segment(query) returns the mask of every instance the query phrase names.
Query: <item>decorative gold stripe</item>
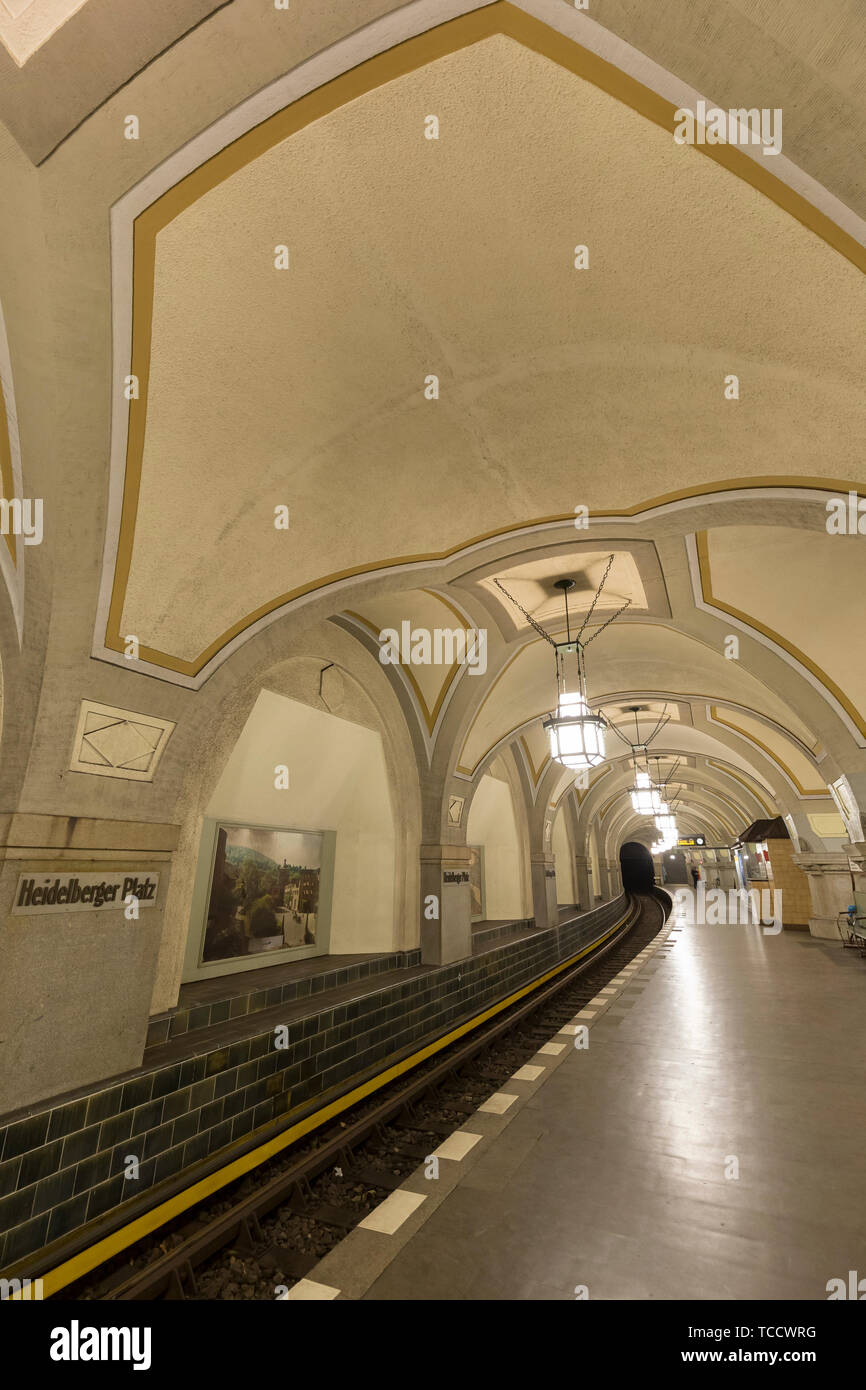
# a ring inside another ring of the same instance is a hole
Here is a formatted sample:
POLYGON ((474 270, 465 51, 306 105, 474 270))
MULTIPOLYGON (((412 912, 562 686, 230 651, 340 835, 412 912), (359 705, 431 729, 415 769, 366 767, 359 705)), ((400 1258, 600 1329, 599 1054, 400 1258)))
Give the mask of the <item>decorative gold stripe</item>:
POLYGON ((711 716, 719 723, 729 728, 763 751, 770 760, 782 769, 794 785, 800 796, 814 796, 818 795, 829 796, 827 788, 823 785, 816 789, 805 789, 793 771, 782 759, 780 755, 747 730, 729 720, 722 718, 719 714, 716 706, 710 706, 711 716))
MULTIPOLYGON (((11 455, 11 443, 9 435, 9 426, 2 382, 0 382, 0 485, 3 497, 10 500, 15 496, 15 488, 11 455)), ((16 538, 11 529, 4 537, 14 565, 17 562, 17 551, 16 538)))
POLYGON ((866 738, 866 721, 851 701, 829 675, 800 649, 776 631, 763 623, 755 617, 720 599, 713 593, 709 557, 708 530, 695 533, 701 591, 704 602, 738 619, 747 626, 759 632, 784 650, 807 669, 832 694, 845 710, 861 734, 866 738))
MULTIPOLYGON (((623 926, 628 917, 627 911, 618 922, 588 947, 445 1035, 399 1062, 237 1159, 159 1205, 42 1276, 44 1294, 49 1297, 210 1195, 269 1159, 294 1142, 434 1055, 535 990, 598 948, 623 926)), ((21 1299, 21 1293, 12 1293, 12 1299, 21 1299)))
MULTIPOLYGON (((501 0, 473 13, 458 17, 373 57, 282 109, 220 151, 160 196, 135 219, 133 237, 132 351, 129 371, 139 379, 139 400, 129 401, 129 427, 122 511, 112 592, 104 644, 112 651, 123 651, 121 624, 130 572, 142 470, 152 333, 156 240, 158 232, 200 198, 274 146, 314 122, 379 87, 497 33, 512 38, 611 95, 673 135, 675 106, 607 62, 533 17, 501 0)), ((428 563, 448 558, 466 547, 531 526, 574 519, 572 514, 546 517, 488 532, 443 551, 396 557, 335 572, 281 594, 231 625, 193 660, 185 660, 142 644, 140 659, 187 676, 196 676, 218 652, 247 628, 289 602, 339 580, 413 563, 428 563)), ((734 145, 694 147, 764 194, 859 268, 866 271, 866 250, 831 220, 734 145)), ((767 477, 739 479, 682 489, 622 511, 593 511, 593 517, 626 517, 673 501, 746 487, 815 487, 830 491, 850 491, 848 482, 811 478, 767 477)))
POLYGON ((545 757, 542 761, 540 767, 536 769, 532 755, 525 737, 526 736, 520 735, 520 743, 522 744, 529 768, 534 788, 537 788, 542 775, 547 766, 550 761, 550 757, 545 757))
POLYGON ((749 779, 723 762, 715 759, 707 758, 708 765, 713 767, 741 783, 771 817, 777 812, 777 808, 770 805, 749 779))
MULTIPOLYGON (((429 735, 432 736, 438 716, 445 698, 457 674, 459 663, 455 661, 445 677, 432 711, 430 710, 425 697, 411 667, 402 662, 397 663, 403 671, 414 692, 429 735)), ((370 621, 356 611, 346 609, 345 613, 363 626, 378 640, 380 630, 370 621)), ((449 602, 448 606, 463 623, 463 616, 449 602)), ((446 602, 440 595, 434 594, 442 603, 446 602)), ((434 593, 428 589, 421 592, 434 593)))

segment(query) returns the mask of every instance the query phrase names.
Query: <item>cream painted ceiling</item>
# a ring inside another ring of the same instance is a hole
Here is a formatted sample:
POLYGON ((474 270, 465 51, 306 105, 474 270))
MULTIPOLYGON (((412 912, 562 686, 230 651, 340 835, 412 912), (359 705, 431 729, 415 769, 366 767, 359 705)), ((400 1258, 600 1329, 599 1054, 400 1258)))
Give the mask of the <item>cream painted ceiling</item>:
POLYGON ((0 40, 18 66, 23 66, 34 53, 85 4, 87 0, 0 0, 0 40))
MULTIPOLYGON (((826 530, 805 530, 782 526, 743 525, 712 529, 707 536, 708 565, 713 599, 733 613, 741 612, 803 659, 823 683, 839 692, 854 718, 866 709, 866 643, 848 638, 862 627, 862 606, 866 583, 866 549, 863 536, 828 534, 826 530)), ((815 503, 820 525, 826 524, 827 508, 815 503)))
POLYGON ((596 613, 605 617, 628 602, 631 613, 647 611, 647 598, 634 557, 627 552, 603 548, 569 556, 558 554, 513 565, 479 582, 493 606, 503 607, 517 631, 530 630, 530 623, 496 584, 500 580, 511 597, 551 634, 565 633, 565 604, 562 592, 554 587, 559 578, 572 578, 576 587, 568 594, 568 607, 572 620, 572 633, 579 628, 585 613, 603 579, 610 559, 612 563, 596 605, 596 613))
MULTIPOLYGON (((593 707, 613 702, 617 709, 626 702, 618 692, 640 689, 695 699, 699 705, 706 702, 707 693, 764 714, 787 729, 803 729, 809 744, 815 741, 779 695, 738 664, 726 660, 722 653, 669 627, 618 620, 599 639, 587 652, 588 694, 593 707)), ((467 733, 458 764, 464 772, 472 772, 502 737, 534 718, 540 718, 555 705, 556 690, 553 655, 550 646, 539 638, 518 648, 486 695, 467 733)), ((677 735, 683 747, 692 729, 681 729, 677 735)), ((615 735, 610 736, 611 747, 621 747, 615 735)))
POLYGON ((280 599, 340 572, 448 550, 485 533, 588 507, 623 510, 681 489, 754 476, 815 476, 825 469, 841 479, 862 473, 865 290, 861 272, 753 188, 592 85, 511 39, 495 35, 374 90, 284 140, 194 202, 158 233, 141 483, 127 583, 116 632, 134 632, 159 664, 195 672, 228 632, 280 599), (741 377, 741 400, 723 400, 723 378, 732 371, 741 377), (283 502, 291 508, 291 531, 274 531, 273 508, 283 502), (590 246, 591 269, 571 268, 577 243, 590 246), (273 270, 277 244, 290 246, 291 270, 273 270), (423 139, 424 116, 439 115, 440 140, 423 139), (424 399, 424 379, 439 376, 440 399, 424 399))

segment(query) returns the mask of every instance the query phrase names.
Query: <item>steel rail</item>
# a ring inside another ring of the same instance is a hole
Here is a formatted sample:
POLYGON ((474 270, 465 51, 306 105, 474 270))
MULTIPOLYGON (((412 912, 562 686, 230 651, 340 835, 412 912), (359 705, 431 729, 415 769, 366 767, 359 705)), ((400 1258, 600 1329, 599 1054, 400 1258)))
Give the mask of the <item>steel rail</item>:
MULTIPOLYGON (((265 1183, 254 1193, 238 1200, 229 1210, 215 1217, 203 1230, 199 1227, 172 1250, 119 1281, 103 1295, 104 1301, 152 1300, 163 1295, 180 1299, 196 1290, 194 1269, 222 1248, 233 1245, 251 1250, 262 1237, 259 1219, 286 1201, 298 1212, 306 1211, 311 1180, 339 1161, 349 1167, 349 1156, 374 1133, 403 1112, 411 1115, 411 1107, 472 1059, 544 1005, 612 951, 637 924, 652 900, 632 898, 629 912, 620 930, 602 945, 522 1003, 518 1003, 462 1044, 455 1044, 437 1064, 380 1102, 360 1119, 265 1183)), ((661 898, 656 898, 663 926, 666 914, 661 898)))

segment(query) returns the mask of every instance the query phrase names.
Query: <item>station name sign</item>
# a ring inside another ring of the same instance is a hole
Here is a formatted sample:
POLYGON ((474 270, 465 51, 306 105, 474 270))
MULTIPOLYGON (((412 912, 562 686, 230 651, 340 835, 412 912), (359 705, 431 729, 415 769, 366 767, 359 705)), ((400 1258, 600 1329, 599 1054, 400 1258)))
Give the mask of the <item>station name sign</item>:
POLYGON ((16 915, 74 911, 116 909, 124 907, 132 897, 137 899, 140 908, 155 906, 159 877, 158 873, 138 875, 126 872, 105 875, 90 873, 59 875, 44 875, 22 874, 19 878, 11 914, 16 915))

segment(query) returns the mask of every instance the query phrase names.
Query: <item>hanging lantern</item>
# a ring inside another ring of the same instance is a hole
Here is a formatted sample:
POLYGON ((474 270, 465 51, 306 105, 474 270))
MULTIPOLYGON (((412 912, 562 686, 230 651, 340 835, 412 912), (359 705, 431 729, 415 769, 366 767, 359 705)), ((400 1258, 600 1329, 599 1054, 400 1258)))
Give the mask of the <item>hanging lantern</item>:
POLYGON ((584 696, 579 690, 569 692, 561 690, 556 711, 543 720, 543 726, 549 733, 551 757, 571 770, 594 768, 606 760, 604 734, 606 722, 602 716, 590 711, 584 696))
POLYGON ((556 580, 555 587, 563 592, 565 603, 566 643, 557 643, 517 601, 498 578, 494 582, 536 630, 554 647, 556 664, 557 708, 541 722, 549 734, 551 758, 571 770, 580 771, 596 767, 606 761, 605 734, 608 724, 603 715, 590 709, 586 696, 584 647, 629 606, 630 598, 584 642, 580 640, 594 610, 615 557, 611 554, 597 590, 595 597, 575 638, 571 637, 567 594, 576 587, 573 579, 556 580), (568 673, 565 658, 569 658, 568 673))
POLYGON ((631 793, 632 805, 637 814, 648 816, 654 816, 661 813, 662 802, 660 794, 657 789, 653 786, 648 772, 636 771, 635 786, 631 793))
POLYGON ((575 580, 565 579, 556 582, 556 587, 562 589, 565 599, 566 643, 555 644, 558 701, 556 710, 543 721, 543 727, 548 731, 551 757, 571 770, 589 769, 600 765, 606 760, 605 737, 607 722, 602 715, 591 711, 586 698, 583 647, 579 639, 571 640, 567 598, 568 592, 575 587, 575 580), (572 658, 569 664, 572 689, 567 689, 566 657, 572 658))

